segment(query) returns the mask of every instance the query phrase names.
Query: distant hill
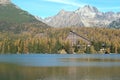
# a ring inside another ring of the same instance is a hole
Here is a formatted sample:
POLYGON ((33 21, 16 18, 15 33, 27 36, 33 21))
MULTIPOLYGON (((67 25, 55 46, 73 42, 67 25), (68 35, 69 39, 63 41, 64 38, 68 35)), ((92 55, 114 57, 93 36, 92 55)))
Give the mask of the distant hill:
POLYGON ((0 21, 0 32, 7 32, 20 33, 25 33, 23 32, 32 33, 30 32, 40 33, 38 32, 42 29, 40 28, 44 29, 49 28, 51 27, 46 24, 42 22, 26 23, 19 24, 17 23, 12 23, 4 21, 0 21))
POLYGON ((111 22, 108 27, 111 28, 120 29, 120 18, 116 20, 111 22))
POLYGON ((11 4, 11 1, 9 0, 0 0, 0 4, 11 4))
POLYGON ((0 32, 12 31, 12 32, 16 33, 20 33, 25 31, 29 32, 27 31, 32 31, 34 28, 34 30, 38 30, 40 28, 46 28, 51 27, 46 24, 38 20, 32 15, 25 11, 21 9, 12 3, 11 2, 10 0, 0 0, 0 32), (32 30, 29 29, 33 28, 32 29, 32 30))
POLYGON ((0 21, 5 21, 17 23, 21 23, 30 22, 34 22, 38 21, 36 18, 27 12, 22 10, 13 4, 12 3, 10 4, 0 4, 0 21))
POLYGON ((74 11, 68 11, 62 10, 56 15, 52 17, 45 18, 43 21, 47 24, 55 27, 107 27, 109 24, 110 23, 115 20, 120 18, 120 14, 119 12, 117 13, 111 12, 107 12, 103 13, 105 12, 100 12, 97 8, 89 5, 85 5, 85 6, 78 9, 74 11))

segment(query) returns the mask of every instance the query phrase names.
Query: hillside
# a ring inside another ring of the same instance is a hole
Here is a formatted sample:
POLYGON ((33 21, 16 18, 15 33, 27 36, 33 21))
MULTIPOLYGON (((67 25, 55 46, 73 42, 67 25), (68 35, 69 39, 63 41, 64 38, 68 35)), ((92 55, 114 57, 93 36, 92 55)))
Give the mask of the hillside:
POLYGON ((10 0, 0 0, 0 32, 9 32, 18 33, 29 32, 27 33, 32 32, 34 32, 34 30, 38 30, 39 33, 39 29, 42 28, 46 28, 50 27, 46 24, 42 22, 37 20, 34 16, 23 10, 18 7, 10 2, 10 0))
POLYGON ((4 21, 18 23, 32 22, 35 22, 39 20, 36 20, 36 18, 28 13, 28 12, 22 10, 13 4, 0 4, 0 21, 4 21))
POLYGON ((11 4, 11 1, 9 0, 0 0, 0 4, 11 4))

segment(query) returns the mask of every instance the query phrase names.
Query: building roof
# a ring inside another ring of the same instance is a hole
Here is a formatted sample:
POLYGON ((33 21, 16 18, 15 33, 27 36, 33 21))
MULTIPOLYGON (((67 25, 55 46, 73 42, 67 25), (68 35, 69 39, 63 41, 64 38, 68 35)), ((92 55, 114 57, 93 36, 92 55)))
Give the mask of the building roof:
POLYGON ((75 39, 81 39, 88 44, 91 44, 91 41, 84 37, 80 35, 73 31, 70 31, 70 33, 67 37, 66 39, 68 40, 68 39, 72 41, 73 43, 74 44, 75 44, 77 40, 75 39), (71 33, 72 33, 72 34, 71 35, 71 33), (75 38, 75 36, 76 36, 76 37, 75 38))

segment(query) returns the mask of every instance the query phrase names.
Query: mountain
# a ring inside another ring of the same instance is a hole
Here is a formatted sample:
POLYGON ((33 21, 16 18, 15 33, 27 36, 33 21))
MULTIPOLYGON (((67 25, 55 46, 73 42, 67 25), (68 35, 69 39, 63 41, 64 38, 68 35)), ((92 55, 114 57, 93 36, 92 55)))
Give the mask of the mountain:
POLYGON ((78 14, 74 14, 73 12, 68 12, 64 10, 61 10, 56 16, 47 18, 44 20, 44 22, 51 26, 57 27, 61 27, 74 26, 83 26, 83 22, 82 24, 80 17, 79 19, 78 14))
POLYGON ((0 0, 0 4, 10 4, 12 2, 9 0, 0 0))
POLYGON ((15 5, 11 3, 10 4, 6 4, 2 2, 4 4, 0 4, 0 21, 4 21, 13 22, 19 23, 28 22, 34 22, 38 21, 36 18, 27 12, 22 10, 15 5))
POLYGON ((29 31, 32 27, 33 28, 35 29, 36 27, 36 31, 38 28, 46 28, 50 27, 46 24, 38 20, 32 15, 25 11, 21 9, 15 5, 9 0, 0 0, 0 32, 13 31, 11 32, 20 33, 25 31, 29 31))
POLYGON ((92 6, 87 5, 74 11, 68 11, 62 10, 56 15, 52 17, 46 18, 43 20, 44 22, 51 26, 58 27, 70 27, 74 26, 79 27, 107 27, 109 24, 110 23, 115 20, 119 18, 120 18, 120 13, 109 12, 103 13, 105 12, 100 12, 97 8, 92 6))
POLYGON ((120 18, 116 20, 111 22, 108 27, 111 28, 120 29, 120 18))

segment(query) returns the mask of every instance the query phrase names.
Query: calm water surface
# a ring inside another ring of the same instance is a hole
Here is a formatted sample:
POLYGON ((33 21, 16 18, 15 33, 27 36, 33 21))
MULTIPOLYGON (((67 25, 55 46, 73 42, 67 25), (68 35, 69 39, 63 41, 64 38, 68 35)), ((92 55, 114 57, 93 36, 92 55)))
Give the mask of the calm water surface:
POLYGON ((78 54, 57 54, 9 54, 5 55, 0 55, 0 80, 120 80, 120 55, 118 54, 78 54))

